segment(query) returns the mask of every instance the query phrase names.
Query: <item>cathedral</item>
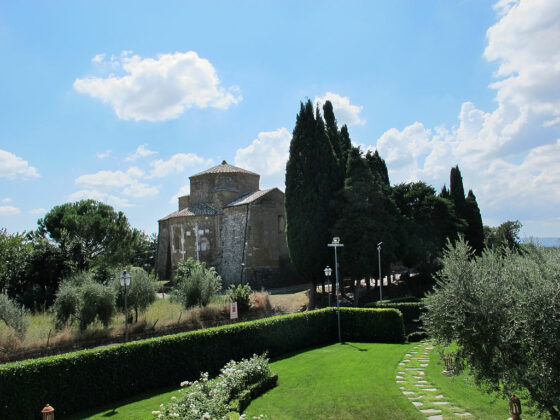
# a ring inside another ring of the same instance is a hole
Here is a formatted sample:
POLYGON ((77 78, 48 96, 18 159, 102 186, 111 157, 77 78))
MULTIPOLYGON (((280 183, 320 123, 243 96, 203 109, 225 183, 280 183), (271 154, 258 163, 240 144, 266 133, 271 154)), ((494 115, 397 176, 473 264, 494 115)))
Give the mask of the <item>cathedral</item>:
POLYGON ((255 289, 277 287, 293 282, 297 276, 290 262, 286 243, 284 193, 277 188, 259 190, 260 175, 224 162, 190 177, 190 194, 178 198, 178 210, 159 220, 159 229, 156 268, 159 279, 172 279, 179 261, 190 257, 206 262, 208 266, 215 267, 222 278, 224 288, 231 284, 248 283, 255 289))

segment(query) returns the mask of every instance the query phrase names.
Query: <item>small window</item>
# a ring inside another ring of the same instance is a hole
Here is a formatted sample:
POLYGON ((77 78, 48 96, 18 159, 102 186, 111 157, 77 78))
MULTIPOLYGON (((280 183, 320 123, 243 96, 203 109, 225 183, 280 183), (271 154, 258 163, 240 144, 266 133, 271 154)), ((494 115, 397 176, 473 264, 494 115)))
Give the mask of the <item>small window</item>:
POLYGON ((279 215, 278 218, 278 232, 281 233, 285 232, 285 219, 283 215, 279 215))

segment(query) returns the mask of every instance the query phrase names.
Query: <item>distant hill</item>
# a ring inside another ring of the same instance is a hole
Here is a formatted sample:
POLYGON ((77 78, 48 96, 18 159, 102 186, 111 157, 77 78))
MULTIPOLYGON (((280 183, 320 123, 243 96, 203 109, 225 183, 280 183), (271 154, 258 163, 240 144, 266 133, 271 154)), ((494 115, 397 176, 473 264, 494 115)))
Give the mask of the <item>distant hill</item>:
POLYGON ((525 243, 528 242, 532 241, 546 247, 559 247, 560 245, 560 238, 556 237, 534 237, 532 238, 522 238, 521 242, 525 243))

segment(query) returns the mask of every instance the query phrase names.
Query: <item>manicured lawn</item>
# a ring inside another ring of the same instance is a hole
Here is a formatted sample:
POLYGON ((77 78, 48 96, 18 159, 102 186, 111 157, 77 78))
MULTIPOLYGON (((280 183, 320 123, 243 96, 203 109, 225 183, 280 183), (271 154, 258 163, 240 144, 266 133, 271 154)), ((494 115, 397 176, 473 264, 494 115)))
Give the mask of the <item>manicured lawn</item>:
POLYGON ((141 394, 135 397, 99 408, 79 413, 73 416, 63 417, 68 420, 95 419, 127 419, 150 420, 154 420, 155 416, 151 414, 153 410, 158 410, 161 403, 167 403, 173 395, 179 396, 179 387, 172 387, 153 392, 141 394))
POLYGON ((397 365, 412 345, 408 344, 390 344, 351 343, 347 344, 336 344, 296 354, 291 357, 276 361, 271 364, 272 370, 279 374, 279 386, 253 401, 247 409, 248 418, 260 414, 266 414, 272 419, 421 419, 425 418, 403 395, 395 382, 395 373, 397 365))
MULTIPOLYGON (((446 376, 441 373, 445 367, 443 361, 441 361, 438 352, 434 350, 430 354, 430 359, 428 367, 426 369, 426 377, 436 388, 440 389, 445 396, 455 404, 466 408, 476 419, 495 420, 502 420, 510 417, 508 401, 502 399, 499 394, 487 394, 482 392, 475 384, 472 376, 464 373, 456 376, 446 376)), ((527 414, 522 402, 523 413, 522 418, 525 420, 532 420, 538 418, 527 414)))

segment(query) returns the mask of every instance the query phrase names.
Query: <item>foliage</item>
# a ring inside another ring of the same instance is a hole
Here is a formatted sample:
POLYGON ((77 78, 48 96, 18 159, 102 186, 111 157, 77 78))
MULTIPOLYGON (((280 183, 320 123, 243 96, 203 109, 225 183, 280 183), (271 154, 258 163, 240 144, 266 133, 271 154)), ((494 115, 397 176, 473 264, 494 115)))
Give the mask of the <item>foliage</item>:
MULTIPOLYGON (((149 276, 145 270, 139 267, 127 267, 126 270, 131 275, 130 285, 127 289, 127 307, 135 310, 135 321, 138 322, 138 313, 143 312, 156 300, 157 282, 149 276)), ((119 309, 124 309, 124 288, 120 284, 120 279, 123 269, 116 269, 112 271, 111 284, 116 296, 116 304, 119 309)))
POLYGON ((519 235, 522 225, 518 220, 514 221, 507 221, 496 227, 492 227, 484 226, 484 242, 486 247, 490 248, 494 247, 499 248, 506 248, 513 251, 518 252, 520 251, 519 240, 519 235))
POLYGON ((28 262, 32 249, 32 245, 25 234, 8 234, 7 229, 0 229, 0 292, 6 290, 13 297, 20 286, 25 280, 28 262))
POLYGON ((404 263, 410 267, 417 267, 421 271, 431 273, 438 267, 438 259, 441 254, 447 239, 455 240, 460 232, 464 231, 465 227, 464 221, 457 217, 452 201, 437 196, 433 188, 422 182, 416 182, 407 184, 400 184, 393 187, 393 197, 403 217, 404 228, 406 232, 406 236, 401 253, 404 263))
POLYGON ((378 270, 377 259, 373 257, 377 254, 376 248, 378 243, 383 241, 388 246, 383 250, 387 257, 382 260, 386 269, 395 256, 393 247, 395 242, 392 232, 397 229, 397 222, 393 212, 389 211, 388 201, 383 199, 383 184, 377 183, 371 170, 367 159, 363 158, 358 148, 352 148, 348 159, 346 176, 344 188, 340 195, 341 199, 338 204, 343 209, 340 216, 333 228, 333 234, 342 238, 344 242, 344 247, 339 258, 345 274, 357 280, 371 275, 378 270))
POLYGON ((242 285, 240 283, 236 286, 231 284, 228 290, 228 294, 232 302, 237 302, 238 310, 241 315, 248 312, 251 306, 250 298, 252 290, 249 284, 242 285))
POLYGON ((462 239, 454 247, 449 243, 443 261, 443 267, 438 275, 436 291, 425 300, 427 312, 423 317, 424 327, 430 335, 441 344, 457 343, 459 347, 456 354, 458 360, 469 366, 477 381, 492 390, 502 390, 505 395, 523 390, 532 405, 541 412, 547 412, 555 419, 560 418, 560 404, 558 400, 560 393, 560 367, 557 356, 560 350, 560 301, 557 297, 560 293, 560 278, 558 270, 560 263, 560 254, 558 250, 531 246, 523 255, 507 250, 490 249, 483 252, 482 256, 474 258, 471 250, 462 239))
POLYGON ((37 234, 51 238, 67 254, 78 270, 86 270, 93 268, 106 272, 107 267, 127 263, 133 253, 132 246, 135 242, 134 234, 124 213, 115 211, 111 206, 92 200, 84 200, 56 206, 47 213, 43 219, 39 219, 38 224, 37 234))
POLYGON ((78 321, 82 331, 97 319, 106 327, 108 326, 112 317, 115 312, 115 294, 112 288, 95 282, 91 273, 83 272, 78 272, 69 278, 62 281, 57 296, 54 307, 56 318, 56 324, 58 328, 73 322, 78 321))
MULTIPOLYGON (((3 397, 3 402, 0 406, 0 418, 31 418, 38 413, 47 401, 62 415, 97 406, 145 391, 171 385, 185 379, 195 379, 204 371, 214 374, 229 360, 237 360, 267 351, 271 357, 276 357, 287 353, 336 341, 337 337, 336 320, 336 310, 330 308, 321 310, 276 317, 137 341, 119 345, 0 365, 0 393, 3 397)), ((342 308, 343 338, 362 341, 404 341, 402 318, 397 311, 390 309, 360 309, 342 308)))
POLYGON ((467 224, 465 232, 465 238, 476 253, 480 254, 484 246, 484 233, 482 219, 476 198, 471 189, 469 191, 465 200, 465 209, 464 218, 467 224))
POLYGON ((207 268, 204 262, 197 261, 189 257, 186 261, 179 262, 175 279, 176 285, 172 291, 172 298, 177 301, 181 302, 186 309, 196 306, 206 306, 210 301, 213 296, 220 292, 221 288, 221 278, 213 267, 207 268))
POLYGON ((312 102, 308 100, 306 104, 301 104, 290 146, 289 157, 286 168, 286 190, 285 195, 287 242, 292 264, 301 276, 314 284, 323 280, 322 270, 332 260, 327 245, 331 240, 329 230, 335 218, 334 207, 331 202, 333 198, 333 189, 339 182, 337 178, 338 171, 337 160, 325 128, 323 120, 319 113, 314 114, 312 102))
POLYGON ((21 339, 25 336, 29 323, 25 317, 26 312, 24 308, 19 306, 6 295, 0 292, 0 319, 5 322, 7 326, 13 329, 21 339))
POLYGON ((406 324, 417 322, 424 311, 424 304, 420 302, 407 302, 385 303, 373 302, 365 305, 366 308, 391 308, 398 309, 402 313, 403 317, 403 322, 406 324))
POLYGON ((250 359, 244 359, 239 362, 229 361, 221 370, 217 378, 210 381, 208 372, 202 373, 199 380, 193 382, 185 381, 181 383, 181 387, 188 387, 181 390, 180 398, 172 397, 172 402, 162 405, 161 411, 152 412, 159 419, 166 419, 177 418, 186 420, 211 419, 220 419, 227 420, 230 408, 228 403, 239 396, 241 392, 258 383, 266 381, 271 374, 268 359, 264 356, 255 355, 250 359))

